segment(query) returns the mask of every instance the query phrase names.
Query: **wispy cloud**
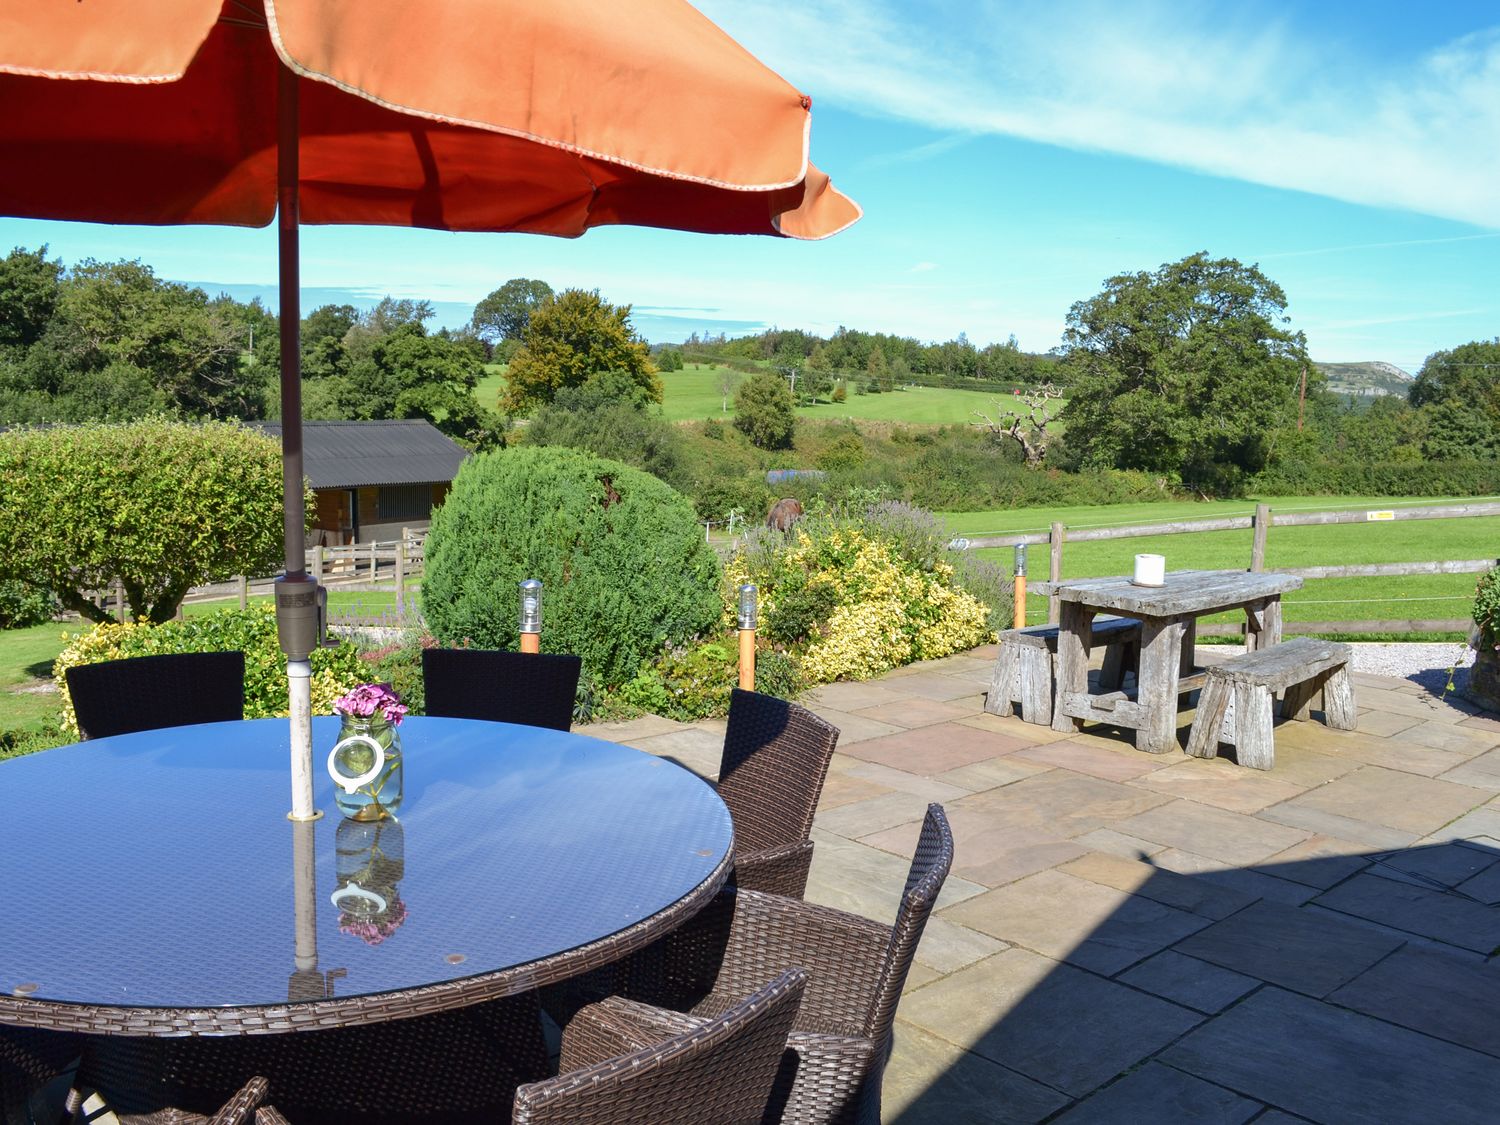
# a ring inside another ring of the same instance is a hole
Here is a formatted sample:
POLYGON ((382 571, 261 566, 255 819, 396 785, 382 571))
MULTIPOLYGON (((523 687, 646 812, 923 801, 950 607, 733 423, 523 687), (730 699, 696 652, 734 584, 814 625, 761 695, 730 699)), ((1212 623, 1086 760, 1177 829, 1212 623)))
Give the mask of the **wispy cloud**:
POLYGON ((928 143, 897 151, 874 154, 866 157, 858 164, 861 169, 868 170, 908 163, 918 163, 946 153, 974 139, 975 133, 962 133, 949 135, 928 143))
POLYGON ((1003 134, 1078 149, 1124 154, 1202 172, 1375 206, 1403 209, 1500 229, 1500 28, 1477 32, 1399 62, 1367 59, 1320 27, 1304 27, 1256 10, 1134 4, 935 0, 918 11, 889 0, 806 0, 796 7, 764 0, 702 0, 701 6, 755 52, 821 100, 950 132, 1003 134))
POLYGON ((916 263, 907 271, 912 274, 930 272, 938 268, 937 263, 930 261, 921 261, 916 263))
POLYGON ((1258 255, 1258 260, 1268 260, 1322 255, 1378 249, 1390 249, 1424 245, 1433 245, 1474 241, 1500 239, 1500 232, 1437 238, 1374 242, 1276 252, 1258 255))

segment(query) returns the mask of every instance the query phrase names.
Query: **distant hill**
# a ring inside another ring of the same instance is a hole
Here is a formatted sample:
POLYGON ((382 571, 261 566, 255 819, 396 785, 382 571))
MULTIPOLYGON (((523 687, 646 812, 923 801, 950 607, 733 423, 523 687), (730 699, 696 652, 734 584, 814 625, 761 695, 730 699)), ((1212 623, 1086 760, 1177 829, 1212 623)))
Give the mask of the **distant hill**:
POLYGON ((1395 365, 1381 361, 1342 363, 1315 363, 1316 368, 1325 376, 1329 391, 1344 395, 1374 396, 1391 394, 1405 396, 1414 377, 1395 365))

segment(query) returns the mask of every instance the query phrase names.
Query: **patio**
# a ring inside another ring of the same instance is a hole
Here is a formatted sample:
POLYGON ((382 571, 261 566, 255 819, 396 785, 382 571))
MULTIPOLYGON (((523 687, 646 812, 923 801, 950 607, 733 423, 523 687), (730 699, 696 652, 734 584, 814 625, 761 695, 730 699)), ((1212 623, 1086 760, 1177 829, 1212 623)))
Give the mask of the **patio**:
MULTIPOLYGON (((898 1016, 895 1048, 885 1085, 885 1119, 892 1122, 1293 1121, 1489 1121, 1500 1098, 1500 970, 1491 962, 1500 934, 1500 721, 1402 680, 1357 674, 1359 729, 1333 732, 1318 722, 1277 726, 1275 769, 1267 773, 1176 753, 1148 756, 1108 729, 1071 736, 982 712, 994 647, 898 670, 877 681, 826 686, 808 704, 843 730, 820 806, 809 899, 890 921, 926 803, 943 802, 957 837, 957 863, 921 945, 898 1016)), ((723 723, 682 724, 653 717, 585 729, 710 773, 720 759, 723 723)))

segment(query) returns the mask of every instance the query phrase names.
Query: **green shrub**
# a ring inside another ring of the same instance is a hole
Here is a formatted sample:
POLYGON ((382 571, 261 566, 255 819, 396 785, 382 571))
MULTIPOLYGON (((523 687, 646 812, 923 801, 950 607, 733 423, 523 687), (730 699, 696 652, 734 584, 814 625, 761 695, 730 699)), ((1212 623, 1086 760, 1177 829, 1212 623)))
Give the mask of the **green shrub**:
POLYGON ((437 643, 431 635, 412 629, 398 641, 360 654, 366 668, 364 682, 388 683, 399 696, 411 714, 425 714, 425 687, 422 675, 421 656, 424 649, 434 647, 437 643))
POLYGON ((0 629, 25 628, 51 621, 61 607, 55 596, 50 591, 23 581, 0 579, 0 629))
POLYGON ((793 395, 786 381, 777 374, 767 371, 761 371, 742 383, 736 391, 734 426, 746 434, 755 446, 769 450, 790 448, 793 443, 795 421, 793 395))
POLYGON ((1252 480, 1250 491, 1263 495, 1467 496, 1485 496, 1500 493, 1500 462, 1476 460, 1464 461, 1429 461, 1412 462, 1399 461, 1343 464, 1314 461, 1300 461, 1277 464, 1252 480))
POLYGON ((433 515, 421 599, 427 623, 441 644, 513 650, 517 647, 518 582, 538 578, 544 586, 542 647, 546 651, 575 653, 583 658, 585 671, 601 689, 623 684, 665 647, 701 635, 721 619, 718 564, 686 499, 647 473, 582 452, 558 448, 524 448, 472 457, 462 468, 444 505, 433 515))
POLYGON ((824 449, 815 459, 815 467, 827 471, 832 471, 856 468, 866 461, 866 451, 863 443, 856 434, 846 434, 837 438, 824 449))
MULTIPOLYGON (((62 700, 62 729, 76 735, 77 727, 65 676, 67 667, 116 659, 173 653, 243 651, 246 659, 245 702, 246 719, 289 715, 285 660, 277 640, 274 608, 262 602, 244 610, 223 610, 157 625, 145 623, 101 624, 82 634, 63 637, 66 642, 54 665, 53 676, 62 700)), ((346 641, 311 653, 313 714, 331 714, 334 700, 370 676, 354 645, 346 641)))
POLYGON ((1495 567, 1484 573, 1477 583, 1472 612, 1473 621, 1480 630, 1480 643, 1493 648, 1500 644, 1500 567, 1495 567))

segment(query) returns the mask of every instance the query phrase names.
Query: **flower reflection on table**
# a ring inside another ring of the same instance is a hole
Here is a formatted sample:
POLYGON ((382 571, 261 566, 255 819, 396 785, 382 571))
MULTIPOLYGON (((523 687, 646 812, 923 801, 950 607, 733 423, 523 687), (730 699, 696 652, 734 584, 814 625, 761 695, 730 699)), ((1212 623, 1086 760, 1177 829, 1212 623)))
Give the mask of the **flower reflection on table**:
POLYGON ((339 930, 373 946, 388 940, 407 918, 408 908, 400 897, 398 884, 404 873, 404 829, 397 820, 359 821, 345 819, 339 823, 336 833, 336 870, 339 886, 330 898, 339 912, 339 930))

